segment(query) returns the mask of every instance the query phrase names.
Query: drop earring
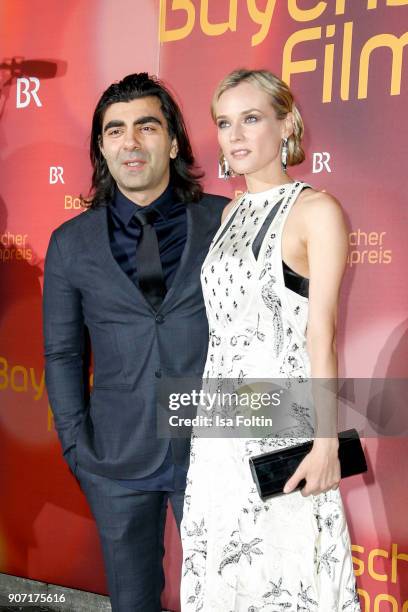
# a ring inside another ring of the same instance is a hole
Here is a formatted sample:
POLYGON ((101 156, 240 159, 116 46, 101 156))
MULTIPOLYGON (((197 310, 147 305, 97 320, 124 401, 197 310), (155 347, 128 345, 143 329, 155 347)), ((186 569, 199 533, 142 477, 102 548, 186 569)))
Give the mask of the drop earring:
POLYGON ((283 172, 286 173, 287 169, 288 146, 288 138, 286 137, 282 139, 281 162, 283 172))
POLYGON ((223 156, 222 165, 223 176, 224 180, 228 180, 232 175, 232 173, 230 169, 229 164, 225 156, 223 156))

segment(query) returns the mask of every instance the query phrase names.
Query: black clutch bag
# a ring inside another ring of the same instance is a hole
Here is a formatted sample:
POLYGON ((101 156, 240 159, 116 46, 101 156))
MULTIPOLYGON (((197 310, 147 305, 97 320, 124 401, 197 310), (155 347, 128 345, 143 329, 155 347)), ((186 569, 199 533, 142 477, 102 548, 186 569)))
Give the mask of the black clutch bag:
MULTIPOLYGON (((283 493, 283 489, 286 483, 293 474, 303 459, 312 449, 313 441, 277 450, 264 454, 252 457, 249 460, 252 475, 260 496, 263 501, 269 498, 283 493)), ((341 469, 341 478, 367 472, 367 465, 358 432, 353 428, 338 434, 339 440, 339 447, 338 451, 341 469)), ((306 483, 304 478, 298 484, 297 489, 303 488, 306 483)))

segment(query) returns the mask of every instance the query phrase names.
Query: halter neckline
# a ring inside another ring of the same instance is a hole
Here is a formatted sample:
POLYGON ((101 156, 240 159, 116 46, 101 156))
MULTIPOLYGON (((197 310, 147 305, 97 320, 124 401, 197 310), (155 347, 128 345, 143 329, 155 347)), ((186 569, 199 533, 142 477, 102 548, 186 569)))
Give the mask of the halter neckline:
POLYGON ((264 196, 279 190, 282 189, 286 190, 288 186, 297 184, 300 181, 291 181, 293 182, 289 182, 281 184, 259 192, 248 192, 250 191, 245 192, 245 196, 248 197, 253 197, 264 196))

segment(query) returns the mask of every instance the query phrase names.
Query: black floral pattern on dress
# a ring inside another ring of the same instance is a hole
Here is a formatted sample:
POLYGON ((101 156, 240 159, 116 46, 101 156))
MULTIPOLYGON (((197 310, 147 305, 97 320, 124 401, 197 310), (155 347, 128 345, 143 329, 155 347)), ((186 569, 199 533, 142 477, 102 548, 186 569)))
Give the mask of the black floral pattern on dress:
POLYGON ((199 612, 204 608, 203 593, 202 584, 200 580, 196 578, 193 588, 193 594, 187 597, 186 605, 194 605, 195 612, 199 612))
POLYGON ((184 572, 183 576, 185 576, 190 572, 196 576, 199 576, 199 573, 194 564, 193 558, 195 557, 195 553, 190 554, 192 555, 187 556, 184 560, 184 572))
POLYGON ((327 529, 331 537, 334 537, 334 530, 338 520, 340 519, 340 514, 336 510, 324 517, 319 513, 315 514, 317 525, 319 532, 323 531, 323 529, 327 529))
MULTIPOLYGON (((269 512, 270 509, 270 505, 262 503, 259 499, 249 497, 247 501, 248 502, 242 509, 243 513, 248 515, 252 515, 253 519, 253 523, 256 524, 259 517, 262 512, 269 512)), ((252 493, 257 493, 256 489, 252 489, 252 493)))
POLYGON ((268 309, 272 311, 273 315, 274 338, 273 341, 274 356, 278 357, 283 348, 283 325, 281 313, 282 304, 280 299, 273 289, 273 286, 276 282, 276 278, 272 276, 271 277, 270 281, 263 286, 261 294, 265 305, 268 309))
POLYGON ((252 327, 248 327, 244 330, 249 336, 253 336, 256 339, 261 342, 264 342, 266 337, 264 332, 260 330, 260 313, 258 313, 257 319, 257 323, 256 328, 252 327))
POLYGON ((302 579, 300 582, 300 589, 298 595, 297 612, 313 612, 316 608, 318 606, 318 602, 313 598, 309 592, 312 588, 312 585, 307 586, 303 584, 302 579))
POLYGON ((335 568, 335 564, 339 563, 339 559, 333 555, 334 551, 336 550, 337 544, 333 543, 324 553, 320 554, 319 553, 316 547, 315 550, 315 560, 316 570, 318 574, 325 570, 330 578, 334 578, 335 568))
POLYGON ((346 589, 350 595, 350 599, 346 600, 341 609, 344 610, 351 609, 352 611, 356 609, 359 610, 360 606, 359 598, 355 582, 355 577, 353 573, 348 580, 354 585, 351 587, 347 586, 346 589))
POLYGON ((253 560, 253 556, 264 555, 263 551, 257 546, 264 541, 260 538, 254 538, 249 542, 242 542, 239 530, 234 530, 231 534, 229 543, 224 547, 223 552, 222 559, 219 565, 218 574, 222 575, 223 570, 228 566, 232 564, 238 564, 244 558, 250 566, 253 560))
POLYGON ((285 594, 292 596, 289 590, 283 587, 282 582, 283 584, 283 577, 280 577, 276 583, 270 580, 269 583, 271 586, 270 590, 263 595, 263 599, 266 600, 272 598, 272 602, 275 604, 276 600, 281 597, 285 594))

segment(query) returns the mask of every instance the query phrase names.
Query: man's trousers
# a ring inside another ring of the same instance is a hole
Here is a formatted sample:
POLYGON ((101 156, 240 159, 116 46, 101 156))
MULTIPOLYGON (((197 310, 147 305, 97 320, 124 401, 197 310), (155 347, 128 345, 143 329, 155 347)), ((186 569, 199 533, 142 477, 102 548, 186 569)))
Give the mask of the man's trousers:
POLYGON ((136 491, 125 487, 108 478, 87 472, 78 466, 76 471, 76 475, 86 496, 97 525, 102 545, 109 590, 113 612, 157 612, 161 611, 160 596, 164 586, 164 575, 162 563, 164 552, 164 532, 168 500, 170 500, 178 527, 182 519, 184 491, 170 492, 136 491))

